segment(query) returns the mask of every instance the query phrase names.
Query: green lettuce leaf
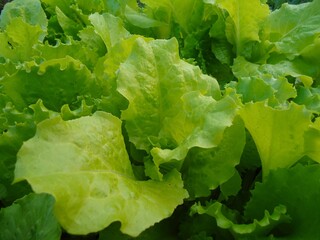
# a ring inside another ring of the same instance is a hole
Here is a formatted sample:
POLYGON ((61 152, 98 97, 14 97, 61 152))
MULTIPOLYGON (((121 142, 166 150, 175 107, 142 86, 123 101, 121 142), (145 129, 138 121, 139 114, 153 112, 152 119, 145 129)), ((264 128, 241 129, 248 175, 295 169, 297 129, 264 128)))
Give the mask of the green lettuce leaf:
POLYGON ((106 1, 104 0, 94 0, 90 1, 82 0, 76 0, 77 4, 79 7, 84 13, 88 13, 101 12, 107 10, 105 9, 106 1))
MULTIPOLYGON (((173 21, 179 25, 179 29, 183 35, 185 37, 193 33, 201 31, 203 29, 209 29, 212 22, 211 16, 215 14, 212 10, 212 5, 208 4, 205 4, 205 1, 197 1, 189 0, 185 1, 181 0, 175 0, 169 1, 172 13, 173 21)), ((175 27, 174 25, 171 27, 175 27)), ((201 39, 197 39, 198 41, 201 39)))
MULTIPOLYGON (((106 97, 102 101, 102 109, 115 115, 116 116, 120 116, 121 114, 120 110, 126 109, 128 105, 127 100, 117 90, 117 78, 120 66, 128 58, 131 53, 133 47, 137 38, 141 36, 133 35, 125 39, 119 40, 114 46, 109 49, 107 54, 102 58, 97 63, 95 67, 94 72, 103 88, 106 93, 106 97)), ((150 41, 152 39, 145 39, 146 41, 150 41)))
POLYGON ((267 106, 265 102, 259 102, 255 103, 248 103, 240 111, 240 115, 253 138, 258 150, 262 162, 263 178, 267 177, 271 169, 282 168, 286 168, 291 166, 304 156, 305 152, 304 143, 304 135, 311 123, 311 112, 304 107, 293 103, 286 108, 280 108, 278 109, 267 106))
POLYGON ((283 4, 281 8, 271 13, 266 20, 264 24, 262 38, 273 43, 275 47, 272 51, 275 51, 281 54, 284 54, 291 59, 301 54, 302 51, 316 40, 320 33, 320 28, 319 24, 320 18, 320 14, 318 10, 320 7, 320 0, 314 0, 313 2, 299 5, 295 5, 283 4))
MULTIPOLYGON (((182 111, 183 103, 182 96, 187 93, 197 91, 204 95, 209 96, 207 101, 214 101, 212 97, 216 99, 220 99, 220 92, 218 84, 215 79, 206 75, 202 74, 199 68, 185 62, 179 58, 178 48, 178 44, 175 39, 165 40, 156 40, 148 42, 140 38, 137 39, 130 55, 126 61, 121 65, 117 81, 117 89, 129 102, 128 109, 123 111, 121 117, 126 123, 126 128, 128 132, 130 141, 135 144, 138 149, 142 149, 150 151, 153 146, 171 147, 178 145, 187 133, 181 132, 172 121, 174 118, 178 120, 178 115, 185 115, 182 111), (166 129, 172 130, 174 128, 182 133, 173 133, 175 137, 166 129)), ((186 127, 187 131, 191 129, 186 127)))
POLYGON ((320 119, 318 118, 317 118, 314 123, 310 125, 308 130, 305 133, 305 144, 304 142, 305 152, 307 156, 308 156, 315 161, 318 161, 316 162, 320 163, 320 119))
POLYGON ((58 22, 62 29, 64 33, 65 34, 74 38, 77 38, 78 32, 84 28, 84 23, 80 20, 78 19, 74 20, 68 16, 57 6, 55 9, 56 15, 58 22))
POLYGON ((40 54, 35 48, 35 46, 43 41, 46 35, 47 31, 48 20, 39 0, 33 1, 27 0, 25 1, 18 0, 7 3, 0 16, 0 55, 14 62, 22 62, 27 60, 31 60, 34 56, 40 54))
POLYGON ((280 224, 289 222, 290 218, 287 214, 286 206, 281 205, 275 206, 271 215, 269 211, 265 210, 263 216, 255 217, 252 223, 237 223, 236 218, 236 214, 232 211, 219 202, 214 202, 208 203, 204 207, 199 203, 194 204, 191 209, 191 214, 206 214, 214 218, 215 218, 217 226, 223 229, 228 229, 236 239, 259 239, 267 235, 271 229, 280 224), (256 219, 261 218, 260 221, 256 219))
POLYGON ((128 31, 124 28, 121 19, 107 13, 105 13, 101 15, 97 13, 95 13, 91 15, 90 14, 89 18, 97 33, 101 38, 104 42, 108 50, 121 40, 126 38, 130 35, 128 31))
MULTIPOLYGON (((183 96, 182 99, 184 103, 181 113, 177 115, 169 122, 165 125, 164 129, 171 138, 178 144, 173 148, 169 146, 161 148, 156 146, 151 150, 155 163, 158 165, 165 163, 171 160, 181 160, 185 158, 188 152, 188 150, 194 147, 207 148, 217 147, 220 143, 224 136, 223 135, 226 128, 231 126, 236 115, 239 107, 237 100, 230 96, 227 96, 219 101, 215 101, 212 97, 203 96, 196 92, 192 92, 183 96), (184 126, 184 128, 177 128, 177 126, 184 126)), ((241 140, 241 135, 239 132, 239 137, 241 140)))
POLYGON ((40 0, 16 0, 6 4, 4 9, 2 11, 0 17, 0 29, 6 29, 7 25, 11 24, 16 18, 20 18, 24 22, 30 25, 35 26, 39 26, 43 31, 44 34, 47 29, 48 21, 45 13, 42 8, 40 0))
POLYGON ((303 77, 303 74, 297 72, 296 69, 287 62, 283 63, 279 63, 274 65, 268 64, 257 64, 249 62, 245 58, 241 57, 237 57, 234 62, 232 69, 234 74, 238 79, 238 83, 234 86, 239 94, 241 94, 243 102, 249 102, 251 101, 256 102, 266 100, 268 99, 270 104, 276 105, 285 103, 288 99, 296 97, 297 94, 293 84, 289 83, 286 76, 299 77, 303 77))
POLYGON ((226 19, 226 26, 225 33, 229 42, 234 45, 235 51, 237 56, 246 56, 250 55, 245 51, 251 51, 251 47, 252 42, 260 42, 259 31, 263 22, 267 17, 269 13, 269 9, 266 4, 262 4, 260 0, 247 1, 245 0, 218 0, 216 1, 209 1, 221 8, 227 11, 229 15, 226 19))
POLYGON ((316 164, 317 165, 304 166, 300 165, 287 169, 280 169, 271 171, 265 182, 256 184, 255 188, 252 192, 252 197, 247 206, 245 212, 245 216, 248 218, 260 218, 265 210, 269 211, 279 204, 286 206, 288 215, 292 219, 290 223, 280 226, 273 231, 274 236, 280 239, 316 239, 320 237, 317 224, 320 220, 319 213, 319 203, 320 198, 319 183, 320 165, 316 164))
MULTIPOLYGON (((189 151, 181 170, 186 188, 191 196, 199 197, 208 196, 211 194, 210 190, 214 189, 231 178, 235 173, 235 166, 239 164, 245 141, 245 133, 243 125, 240 119, 235 119, 231 126, 226 128, 223 133, 222 140, 216 140, 218 146, 216 147, 205 149, 197 148, 193 148, 189 151)), ((227 117, 219 119, 209 118, 212 121, 208 121, 214 126, 212 128, 216 130, 208 129, 207 130, 211 135, 212 140, 221 133, 219 132, 217 123, 220 119, 221 122, 228 122, 227 117)), ((198 145, 201 144, 201 138, 199 142, 198 145)), ((223 114, 220 111, 219 114, 223 114)))
POLYGON ((55 213, 61 225, 71 234, 86 234, 99 231, 116 221, 121 221, 121 231, 132 236, 136 236, 149 227, 163 219, 170 216, 177 205, 181 204, 188 195, 184 189, 179 173, 174 171, 165 176, 163 181, 138 181, 135 177, 126 150, 121 130, 121 121, 107 112, 97 112, 93 115, 79 118, 74 120, 64 121, 59 117, 43 121, 38 126, 35 137, 24 143, 19 152, 15 170, 15 181, 26 179, 31 185, 35 192, 44 192, 52 194, 56 198, 55 213))
POLYGON ((320 87, 315 88, 309 87, 300 86, 298 87, 297 88, 297 96, 294 100, 294 102, 300 105, 305 105, 307 109, 311 110, 312 111, 317 114, 320 114, 320 87))
POLYGON ((316 82, 317 86, 319 86, 320 80, 320 65, 318 64, 313 64, 315 63, 319 63, 320 61, 320 37, 316 38, 312 44, 306 45, 306 46, 301 53, 301 56, 305 65, 301 64, 301 68, 302 68, 312 77, 313 77, 316 82))
POLYGON ((34 47, 38 53, 38 58, 43 61, 47 60, 62 59, 68 56, 72 57, 74 59, 78 60, 86 66, 89 70, 93 71, 96 65, 100 58, 106 54, 106 49, 103 42, 99 36, 95 34, 93 28, 89 28, 81 31, 78 35, 81 37, 81 41, 77 41, 70 39, 69 43, 64 43, 59 40, 53 45, 46 42, 43 44, 39 44, 34 47), (91 39, 89 44, 89 34, 91 39))
POLYGON ((22 18, 13 18, 8 24, 5 31, 0 33, 0 42, 1 40, 0 49, 0 56, 1 56, 14 62, 21 62, 31 60, 34 56, 40 53, 35 49, 36 45, 40 43, 40 39, 43 32, 41 28, 37 25, 31 25, 23 21, 22 18))
POLYGON ((31 111, 26 109, 22 111, 17 110, 10 102, 1 102, 7 99, 2 95, 0 95, 0 152, 0 200, 4 207, 5 206, 10 205, 15 200, 23 196, 31 191, 31 188, 24 182, 11 185, 14 178, 14 168, 16 161, 16 156, 23 142, 35 135, 35 126, 33 117, 31 111))
POLYGON ((3 240, 19 239, 34 240, 39 240, 43 239, 50 240, 60 240, 61 231, 60 226, 57 221, 55 217, 53 212, 54 202, 54 198, 47 194, 29 194, 23 198, 18 200, 13 204, 9 207, 1 209, 0 214, 0 238, 3 240))
POLYGON ((18 109, 22 109, 38 101, 38 99, 42 99, 45 106, 52 110, 59 111, 62 106, 67 103, 72 104, 77 101, 78 96, 88 95, 95 96, 101 96, 103 92, 92 73, 88 69, 88 68, 79 61, 68 56, 64 57, 66 58, 53 59, 37 64, 33 61, 26 64, 17 72, 13 75, 5 76, 0 83, 2 87, 0 91, 7 95, 18 109))
POLYGON ((157 1, 147 0, 142 2, 130 0, 124 8, 124 16, 128 23, 128 29, 133 33, 138 33, 145 36, 163 39, 170 38, 172 35, 172 25, 173 21, 172 10, 172 5, 173 1, 164 0, 162 1, 157 1))

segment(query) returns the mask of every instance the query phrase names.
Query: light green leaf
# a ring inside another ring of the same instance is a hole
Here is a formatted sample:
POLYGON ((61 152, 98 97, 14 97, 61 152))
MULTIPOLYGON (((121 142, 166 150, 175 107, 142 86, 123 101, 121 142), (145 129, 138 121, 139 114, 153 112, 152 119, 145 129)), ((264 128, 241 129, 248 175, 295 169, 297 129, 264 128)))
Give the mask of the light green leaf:
POLYGON ((121 19, 114 16, 108 13, 105 13, 101 15, 97 13, 96 13, 89 15, 89 18, 97 33, 101 37, 105 44, 108 50, 109 50, 117 43, 122 40, 126 38, 130 35, 128 31, 124 28, 121 19))
POLYGON ((46 32, 47 28, 48 22, 46 15, 43 9, 42 10, 41 1, 39 0, 16 0, 6 4, 0 15, 0 28, 5 29, 14 19, 19 18, 24 22, 30 25, 34 26, 38 26, 44 31, 42 32, 46 32))
POLYGON ((305 142, 304 147, 305 145, 305 151, 306 155, 307 155, 315 161, 319 162, 320 164, 320 120, 318 117, 315 122, 311 125, 310 126, 308 130, 306 131, 305 136, 305 142))
POLYGON ((240 111, 240 115, 253 138, 258 150, 262 163, 263 177, 266 178, 271 169, 290 167, 302 157, 304 156, 304 134, 311 123, 311 112, 305 109, 305 107, 292 103, 286 108, 278 109, 267 106, 264 102, 258 102, 256 103, 248 103, 240 111))
POLYGON ((265 211, 270 211, 276 206, 280 205, 285 205, 287 209, 287 214, 291 217, 291 222, 280 227, 271 232, 275 237, 279 237, 279 239, 296 240, 305 239, 316 239, 320 237, 318 223, 320 220, 319 212, 320 190, 319 178, 320 172, 320 164, 305 166, 300 165, 287 169, 279 169, 271 171, 266 180, 262 183, 257 183, 255 188, 252 192, 252 197, 245 210, 245 216, 248 218, 260 218, 265 211))
POLYGON ((61 225, 71 234, 86 234, 99 231, 116 221, 121 221, 121 231, 132 236, 136 236, 155 223, 171 215, 175 207, 183 202, 184 198, 188 196, 183 187, 182 181, 178 172, 174 171, 164 177, 164 181, 136 181, 125 147, 121 129, 121 121, 110 114, 103 112, 97 112, 92 116, 88 116, 68 121, 64 121, 59 117, 44 121, 39 124, 35 137, 24 143, 19 152, 15 172, 15 181, 26 179, 31 185, 35 192, 44 192, 52 194, 56 198, 55 213, 61 225))
POLYGON ((269 14, 269 10, 268 5, 262 4, 260 0, 254 0, 250 1, 244 0, 217 0, 213 2, 219 7, 226 10, 230 14, 226 19, 226 35, 230 43, 234 45, 236 52, 237 56, 246 54, 243 52, 247 50, 247 44, 254 41, 259 42, 260 40, 259 35, 259 31, 263 22, 269 14))
POLYGON ((40 54, 36 49, 35 51, 35 46, 40 43, 41 37, 43 30, 37 25, 34 26, 24 22, 21 18, 14 18, 8 24, 5 31, 0 33, 0 42, 1 40, 0 49, 0 56, 7 58, 14 62, 22 62, 27 60, 31 60, 34 56, 40 54))
POLYGON ((93 106, 92 105, 88 106, 85 100, 82 100, 81 103, 80 107, 74 110, 71 110, 69 105, 67 104, 63 105, 61 108, 61 116, 63 120, 69 120, 79 118, 79 117, 91 115, 93 110, 93 106))
MULTIPOLYGON (((137 35, 133 35, 120 41, 114 45, 111 49, 108 49, 108 53, 96 64, 95 69, 95 74, 103 88, 106 93, 106 96, 103 100, 103 110, 107 111, 117 116, 121 116, 120 110, 126 109, 128 104, 126 99, 117 91, 117 77, 119 70, 121 64, 126 61, 131 52, 137 38, 141 37, 137 35)), ((146 41, 150 41, 152 39, 146 40, 146 41)))
MULTIPOLYGON (((180 143, 187 133, 183 133, 183 130, 177 130, 181 132, 174 137, 166 129, 177 129, 177 125, 172 123, 172 119, 180 120, 178 116, 184 117, 182 109, 183 105, 182 95, 194 91, 200 92, 203 95, 209 96, 214 101, 212 97, 216 99, 220 99, 220 92, 218 84, 215 79, 206 75, 202 74, 199 68, 185 62, 179 58, 178 48, 178 44, 175 39, 165 40, 155 40, 147 43, 144 39, 137 39, 130 55, 126 61, 120 66, 120 70, 117 82, 117 89, 129 102, 128 108, 122 112, 121 118, 126 121, 126 128, 129 134, 130 141, 135 144, 138 149, 143 149, 149 151, 154 146, 172 147, 180 143)), ((187 131, 191 130, 186 126, 187 131)))
POLYGON ((125 8, 125 16, 130 23, 140 28, 145 28, 158 27, 164 25, 166 24, 164 23, 156 20, 150 17, 145 14, 143 14, 140 12, 139 12, 127 5, 125 8))
POLYGON ((53 213, 54 199, 53 197, 47 194, 31 194, 19 200, 9 207, 1 209, 0 214, 0 238, 3 240, 23 239, 28 240, 59 240, 61 235, 61 230, 59 225, 53 213))
POLYGON ((106 47, 101 37, 95 32, 95 28, 92 26, 88 26, 79 32, 78 35, 80 37, 81 41, 80 43, 86 46, 95 52, 101 57, 105 55, 107 51, 106 47))
POLYGON ((262 65, 249 62, 242 57, 235 58, 234 64, 232 68, 234 75, 238 78, 238 82, 235 87, 238 93, 242 95, 243 102, 247 102, 254 101, 254 102, 261 101, 269 99, 269 102, 275 105, 281 104, 285 103, 288 99, 296 97, 296 91, 293 85, 288 82, 286 76, 290 75, 294 77, 303 77, 303 74, 297 73, 295 68, 288 62, 279 63, 274 65, 268 64, 262 64, 262 65))
POLYGON ((263 39, 266 39, 275 45, 276 48, 272 51, 277 51, 278 53, 285 54, 291 59, 295 56, 300 55, 300 53, 317 39, 320 34, 320 13, 318 9, 320 8, 320 1, 316 0, 312 2, 300 5, 295 5, 283 4, 281 8, 271 13, 265 22, 263 29, 263 39))
POLYGON ((185 0, 187 1, 181 0, 174 0, 172 1, 171 2, 171 6, 173 13, 174 20, 175 20, 183 30, 184 32, 189 34, 193 32, 198 30, 200 26, 205 25, 204 22, 208 20, 210 17, 206 15, 205 9, 205 5, 203 1, 185 0))
POLYGON ((57 112, 51 111, 47 109, 44 105, 42 100, 40 99, 34 104, 32 104, 28 107, 33 110, 33 117, 32 115, 33 120, 36 124, 39 123, 44 120, 52 118, 56 116, 58 116, 59 113, 57 112))
MULTIPOLYGON (((72 34, 72 37, 76 38, 77 31, 85 27, 90 25, 90 22, 88 18, 88 14, 85 10, 83 11, 77 3, 77 0, 41 0, 46 11, 50 13, 50 17, 49 21, 57 21, 58 19, 59 24, 68 34, 72 34)), ((59 36, 61 33, 59 31, 59 36)))
POLYGON ((101 12, 106 10, 105 7, 106 1, 104 0, 93 0, 89 1, 85 0, 76 0, 76 2, 80 9, 86 13, 88 13, 101 12))
POLYGON ((57 6, 56 6, 55 10, 58 22, 62 29, 65 34, 71 36, 76 37, 78 33, 82 28, 83 30, 83 23, 77 19, 79 21, 74 20, 68 16, 57 6))

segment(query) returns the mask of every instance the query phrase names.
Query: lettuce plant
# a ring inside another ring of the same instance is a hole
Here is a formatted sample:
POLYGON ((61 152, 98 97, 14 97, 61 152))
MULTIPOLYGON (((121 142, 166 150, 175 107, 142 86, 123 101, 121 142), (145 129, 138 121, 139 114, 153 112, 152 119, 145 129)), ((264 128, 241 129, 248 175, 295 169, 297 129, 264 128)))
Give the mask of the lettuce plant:
POLYGON ((320 0, 294 5, 277 1, 249 0, 146 0, 142 1, 128 0, 14 0, 4 5, 0 18, 0 239, 16 239, 190 239, 318 239, 319 168, 320 158, 320 87, 320 0))

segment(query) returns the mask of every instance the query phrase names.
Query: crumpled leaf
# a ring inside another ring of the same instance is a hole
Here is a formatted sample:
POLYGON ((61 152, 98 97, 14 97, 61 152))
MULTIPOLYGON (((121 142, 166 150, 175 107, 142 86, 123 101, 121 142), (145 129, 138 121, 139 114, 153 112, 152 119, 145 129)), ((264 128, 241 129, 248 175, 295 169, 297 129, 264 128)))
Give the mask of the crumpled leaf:
POLYGON ((126 61, 120 66, 120 70, 117 82, 117 89, 129 102, 128 108, 122 112, 121 118, 126 121, 126 128, 128 132, 130 141, 135 144, 138 149, 142 149, 150 151, 153 146, 160 146, 165 148, 177 146, 185 137, 192 128, 185 126, 186 132, 182 129, 177 129, 176 125, 177 121, 183 121, 184 114, 182 110, 183 104, 182 96, 187 93, 196 91, 205 96, 210 96, 207 101, 213 101, 220 98, 220 91, 217 81, 213 78, 206 75, 202 74, 199 68, 185 62, 179 58, 178 48, 178 44, 175 39, 165 40, 155 40, 147 43, 144 39, 137 39, 130 55, 126 61), (172 128, 179 132, 171 133, 172 128), (179 115, 183 118, 179 119, 179 115), (175 117, 176 121, 172 121, 175 117))
POLYGON ((44 192, 52 194, 56 198, 55 213, 61 225, 71 234, 86 234, 99 231, 116 221, 121 221, 121 231, 132 236, 137 236, 144 230, 163 219, 170 216, 175 208, 189 195, 183 188, 183 184, 179 173, 175 170, 165 176, 163 181, 138 181, 134 176, 125 146, 121 130, 121 121, 107 112, 97 112, 91 116, 82 117, 74 120, 64 121, 59 117, 43 121, 38 126, 36 136, 24 143, 19 152, 15 172, 15 181, 26 179, 31 185, 35 192, 44 192))
POLYGON ((47 194, 34 194, 32 193, 16 201, 10 206, 6 208, 2 208, 0 212, 0 238, 3 240, 19 239, 32 240, 40 240, 44 239, 49 240, 59 240, 61 233, 60 225, 58 223, 53 213, 54 202, 54 198, 47 194))

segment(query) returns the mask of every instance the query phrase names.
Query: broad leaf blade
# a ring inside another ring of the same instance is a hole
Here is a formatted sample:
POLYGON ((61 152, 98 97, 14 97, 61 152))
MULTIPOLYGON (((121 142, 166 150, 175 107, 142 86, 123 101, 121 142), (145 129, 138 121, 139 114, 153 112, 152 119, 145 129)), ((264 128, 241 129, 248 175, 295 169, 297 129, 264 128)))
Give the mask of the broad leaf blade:
POLYGON ((271 169, 290 167, 305 155, 304 142, 304 134, 311 123, 311 113, 302 106, 294 104, 290 104, 288 108, 284 109, 276 109, 268 106, 263 102, 258 102, 256 103, 249 103, 244 106, 240 113, 247 129, 248 129, 254 140, 261 158, 263 171, 263 176, 266 177, 271 169))
POLYGON ((16 181, 26 179, 31 185, 35 192, 46 192, 52 194, 56 199, 55 213, 62 226, 69 232, 73 234, 85 234, 102 230, 114 221, 122 222, 121 231, 132 236, 136 236, 144 230, 162 219, 170 216, 176 206, 182 203, 187 194, 183 187, 179 173, 174 171, 166 175, 163 182, 151 181, 137 181, 134 176, 124 144, 121 128, 121 121, 110 114, 97 111, 94 115, 64 122, 61 118, 54 118, 40 123, 35 137, 24 143, 18 154, 18 159, 15 172, 16 181))

